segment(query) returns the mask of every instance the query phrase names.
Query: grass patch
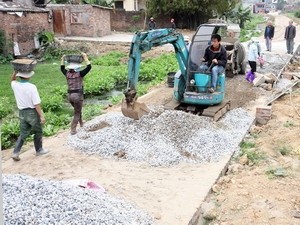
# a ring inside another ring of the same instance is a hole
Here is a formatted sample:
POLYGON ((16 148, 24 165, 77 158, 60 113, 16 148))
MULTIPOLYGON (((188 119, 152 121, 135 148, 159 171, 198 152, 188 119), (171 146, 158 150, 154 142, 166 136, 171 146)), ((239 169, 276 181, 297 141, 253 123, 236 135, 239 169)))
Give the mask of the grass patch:
POLYGON ((287 128, 295 126, 294 122, 292 121, 287 121, 282 125, 287 128))
POLYGON ((280 154, 284 156, 290 154, 290 152, 293 150, 289 147, 283 146, 278 148, 278 152, 280 152, 280 154))
POLYGON ((286 171, 286 169, 285 171, 282 167, 278 167, 276 168, 268 168, 265 173, 268 177, 270 179, 272 179, 280 177, 286 177, 288 175, 286 171))
POLYGON ((243 149, 247 149, 254 148, 255 147, 255 143, 246 141, 242 141, 240 145, 240 148, 243 149))
POLYGON ((248 160, 252 163, 254 164, 258 164, 257 163, 265 158, 265 155, 257 150, 256 148, 255 150, 255 143, 252 142, 242 141, 240 145, 240 151, 239 156, 241 157, 246 155, 248 160))

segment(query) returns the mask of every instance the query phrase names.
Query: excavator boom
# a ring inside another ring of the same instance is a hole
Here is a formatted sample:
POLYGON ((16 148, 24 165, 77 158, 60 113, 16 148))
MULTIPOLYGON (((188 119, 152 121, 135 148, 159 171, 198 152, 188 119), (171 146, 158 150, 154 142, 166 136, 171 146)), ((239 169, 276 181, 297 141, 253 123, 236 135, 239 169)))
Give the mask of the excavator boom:
POLYGON ((150 50, 154 47, 161 46, 167 44, 173 44, 175 51, 177 60, 180 68, 183 74, 185 74, 187 65, 188 57, 188 51, 185 43, 184 38, 181 34, 172 29, 158 29, 142 32, 137 32, 134 36, 131 45, 129 57, 128 68, 128 80, 127 87, 124 93, 125 97, 122 102, 121 110, 124 116, 137 120, 141 118, 144 115, 150 112, 149 108, 143 103, 137 102, 137 86, 140 68, 141 55, 145 52, 150 50))

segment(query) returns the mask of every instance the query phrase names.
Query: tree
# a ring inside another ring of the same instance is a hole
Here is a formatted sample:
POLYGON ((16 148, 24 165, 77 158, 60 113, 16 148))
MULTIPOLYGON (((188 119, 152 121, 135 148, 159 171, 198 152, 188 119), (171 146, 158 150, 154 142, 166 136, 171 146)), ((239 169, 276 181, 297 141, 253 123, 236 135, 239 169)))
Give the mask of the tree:
POLYGON ((221 15, 224 12, 233 8, 238 1, 239 0, 201 0, 203 1, 195 0, 150 0, 147 10, 147 14, 154 16, 163 15, 173 17, 178 21, 182 21, 181 22, 185 28, 196 28, 200 24, 206 22, 211 18, 217 15, 221 15))
POLYGON ((234 10, 230 16, 230 20, 231 18, 232 22, 234 22, 238 23, 241 29, 244 28, 245 24, 245 23, 247 20, 251 20, 252 16, 251 13, 251 9, 249 8, 243 8, 241 4, 240 4, 237 9, 238 10, 234 10))

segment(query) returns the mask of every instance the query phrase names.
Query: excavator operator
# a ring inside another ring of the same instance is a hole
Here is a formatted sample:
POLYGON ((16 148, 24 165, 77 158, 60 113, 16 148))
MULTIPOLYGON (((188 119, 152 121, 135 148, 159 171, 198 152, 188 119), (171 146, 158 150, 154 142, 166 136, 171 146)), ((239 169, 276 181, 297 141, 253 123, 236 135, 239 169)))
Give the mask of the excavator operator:
POLYGON ((218 74, 224 73, 223 72, 226 66, 227 60, 226 49, 220 44, 221 38, 222 37, 218 34, 213 34, 211 38, 211 45, 206 48, 204 56, 202 59, 202 62, 208 62, 205 64, 200 65, 200 70, 204 71, 211 70, 211 84, 209 89, 208 87, 208 92, 213 93, 216 89, 218 74))

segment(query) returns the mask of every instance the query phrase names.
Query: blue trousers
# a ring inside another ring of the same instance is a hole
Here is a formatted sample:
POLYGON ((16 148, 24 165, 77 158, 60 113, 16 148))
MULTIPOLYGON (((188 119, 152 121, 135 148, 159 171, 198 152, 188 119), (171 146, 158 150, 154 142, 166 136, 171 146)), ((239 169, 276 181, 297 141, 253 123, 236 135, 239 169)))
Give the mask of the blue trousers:
POLYGON ((268 51, 271 51, 272 43, 272 39, 268 37, 266 37, 266 47, 268 51))
MULTIPOLYGON (((224 67, 219 65, 216 65, 212 67, 211 72, 211 88, 216 89, 217 79, 218 79, 218 75, 224 72, 224 67)), ((202 70, 206 71, 209 67, 206 65, 201 65, 200 68, 200 70, 202 70)))

